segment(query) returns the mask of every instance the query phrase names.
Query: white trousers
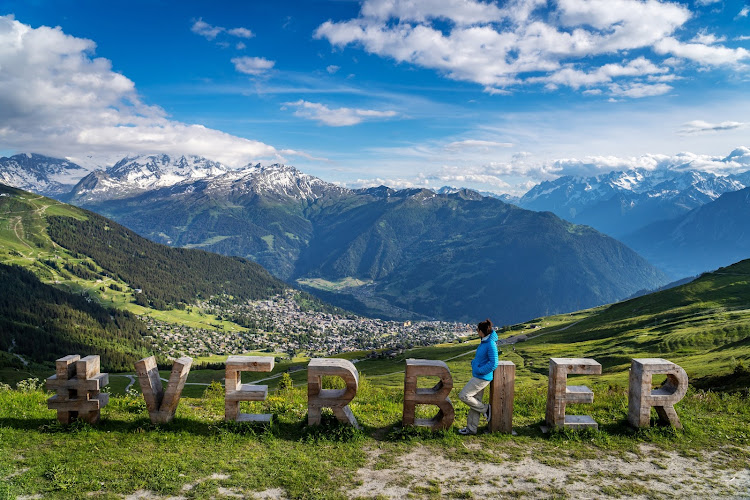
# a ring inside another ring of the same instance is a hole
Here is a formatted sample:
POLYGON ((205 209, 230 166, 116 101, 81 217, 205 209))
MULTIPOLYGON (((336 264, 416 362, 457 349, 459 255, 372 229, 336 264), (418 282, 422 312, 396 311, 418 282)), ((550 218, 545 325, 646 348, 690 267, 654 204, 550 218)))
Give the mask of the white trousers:
POLYGON ((467 418, 467 423, 466 427, 469 432, 476 433, 481 416, 487 411, 488 405, 482 403, 484 390, 490 383, 490 381, 472 377, 468 383, 464 386, 459 395, 460 400, 470 407, 467 418))

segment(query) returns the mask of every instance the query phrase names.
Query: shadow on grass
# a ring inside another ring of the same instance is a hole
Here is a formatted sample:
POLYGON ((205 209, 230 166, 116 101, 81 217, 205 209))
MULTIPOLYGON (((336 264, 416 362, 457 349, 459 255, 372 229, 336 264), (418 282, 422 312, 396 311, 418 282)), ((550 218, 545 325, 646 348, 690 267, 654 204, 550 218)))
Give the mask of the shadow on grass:
MULTIPOLYGON (((458 434, 456 426, 447 430, 433 431, 425 427, 402 426, 399 421, 382 427, 364 426, 360 429, 341 423, 332 415, 323 413, 321 424, 308 427, 306 416, 303 420, 292 422, 275 420, 268 424, 218 420, 210 421, 178 417, 166 424, 152 424, 148 418, 139 418, 127 421, 104 418, 99 423, 92 425, 82 421, 75 421, 70 424, 62 424, 53 419, 31 418, 0 418, 0 427, 51 434, 75 434, 93 432, 108 432, 116 434, 144 434, 148 433, 189 434, 194 436, 213 437, 241 436, 253 439, 273 438, 286 441, 318 443, 322 442, 343 443, 363 441, 369 439, 386 442, 411 442, 415 441, 448 443, 461 441, 467 438, 458 434)), ((579 430, 553 429, 546 433, 541 430, 545 424, 543 420, 527 425, 514 427, 514 437, 534 439, 553 442, 589 442, 603 444, 614 438, 629 438, 637 442, 668 441, 680 439, 684 432, 670 426, 658 425, 655 420, 650 428, 634 429, 624 420, 600 425, 599 430, 583 429, 579 430)), ((485 428, 481 428, 477 437, 512 438, 499 432, 491 433, 485 428)))

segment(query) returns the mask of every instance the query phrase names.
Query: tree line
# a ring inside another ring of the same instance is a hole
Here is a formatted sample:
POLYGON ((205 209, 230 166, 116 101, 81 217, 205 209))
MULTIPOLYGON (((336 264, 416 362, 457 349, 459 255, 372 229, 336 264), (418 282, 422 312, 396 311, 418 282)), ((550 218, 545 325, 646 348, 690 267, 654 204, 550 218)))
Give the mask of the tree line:
MULTIPOLYGON (((73 252, 90 257, 112 277, 130 284, 132 288, 142 290, 135 295, 135 300, 142 305, 162 309, 193 303, 199 299, 207 299, 212 296, 224 294, 240 300, 255 300, 267 298, 283 291, 289 286, 272 276, 260 265, 239 257, 228 257, 194 249, 173 248, 152 242, 117 224, 91 212, 86 212, 88 220, 79 220, 71 217, 47 216, 49 236, 57 243, 73 252)), ((74 269, 83 274, 83 269, 74 269)))

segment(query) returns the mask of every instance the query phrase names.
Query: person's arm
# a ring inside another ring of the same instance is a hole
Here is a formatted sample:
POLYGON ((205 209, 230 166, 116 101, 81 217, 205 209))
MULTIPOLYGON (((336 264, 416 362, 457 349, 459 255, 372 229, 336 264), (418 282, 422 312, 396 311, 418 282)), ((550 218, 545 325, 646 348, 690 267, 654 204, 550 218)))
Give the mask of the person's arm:
POLYGON ((490 340, 487 354, 488 360, 475 368, 479 375, 485 375, 493 371, 497 368, 499 360, 498 356, 498 352, 496 342, 490 340))

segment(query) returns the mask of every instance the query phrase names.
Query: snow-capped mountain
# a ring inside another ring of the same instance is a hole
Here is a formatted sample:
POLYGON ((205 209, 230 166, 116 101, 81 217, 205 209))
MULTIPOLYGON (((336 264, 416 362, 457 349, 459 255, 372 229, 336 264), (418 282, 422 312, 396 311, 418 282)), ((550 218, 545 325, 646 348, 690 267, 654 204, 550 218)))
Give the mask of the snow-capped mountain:
POLYGON ((96 171, 83 178, 74 188, 71 193, 71 199, 78 201, 89 201, 127 197, 142 192, 215 177, 225 174, 231 170, 223 164, 197 156, 187 156, 171 157, 165 154, 158 155, 139 155, 126 157, 104 171, 96 171))
MULTIPOLYGON (((517 204, 520 198, 509 194, 498 194, 493 192, 485 191, 475 191, 484 197, 489 197, 499 199, 507 203, 513 204, 517 204)), ((469 188, 459 188, 451 186, 443 186, 436 191, 437 194, 453 194, 458 193, 462 191, 465 191, 469 188)))
POLYGON ((222 164, 199 156, 189 156, 171 157, 165 154, 159 155, 142 155, 124 158, 105 171, 112 178, 132 186, 136 186, 141 189, 150 189, 169 186, 189 180, 195 180, 218 176, 228 172, 229 168, 222 164))
POLYGON ((694 171, 632 169, 627 171, 614 172, 592 177, 565 176, 552 181, 545 181, 531 189, 519 201, 520 207, 540 211, 550 211, 563 218, 579 224, 588 224, 603 232, 617 237, 659 220, 673 218, 714 200, 725 193, 743 189, 747 184, 738 177, 719 176, 711 173, 694 171))
POLYGON ((304 173, 291 166, 280 164, 275 164, 268 166, 257 165, 253 166, 247 166, 241 170, 229 172, 207 180, 205 191, 209 193, 223 192, 233 196, 251 194, 284 199, 309 200, 314 200, 325 194, 329 194, 349 192, 349 190, 304 173))
POLYGON ((88 169, 64 159, 53 158, 38 154, 24 153, 0 158, 0 183, 49 196, 54 196, 69 192, 74 185, 82 178, 89 173, 88 169))

